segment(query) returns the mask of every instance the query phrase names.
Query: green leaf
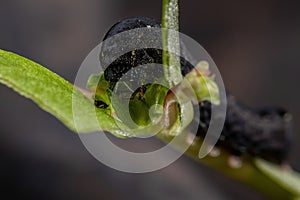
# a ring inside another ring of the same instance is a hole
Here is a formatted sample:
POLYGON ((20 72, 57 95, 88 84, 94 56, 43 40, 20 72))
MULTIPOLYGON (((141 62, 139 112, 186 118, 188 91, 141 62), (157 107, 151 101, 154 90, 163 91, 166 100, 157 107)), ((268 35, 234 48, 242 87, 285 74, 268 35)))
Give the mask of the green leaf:
POLYGON ((35 102, 43 109, 53 115, 65 124, 69 128, 75 132, 84 133, 100 130, 98 123, 99 120, 101 126, 101 130, 109 131, 118 136, 125 136, 119 130, 112 117, 101 110, 96 108, 91 100, 85 96, 71 84, 61 77, 36 63, 13 53, 0 50, 0 82, 10 87, 22 95, 33 100, 35 102), (80 105, 80 109, 76 109, 76 119, 73 115, 73 103, 80 105), (94 119, 96 114, 97 120, 94 119))
POLYGON ((284 170, 278 167, 278 166, 268 162, 260 159, 256 159, 255 163, 257 168, 263 173, 265 174, 271 179, 276 182, 276 183, 290 192, 296 195, 300 198, 300 174, 292 170, 284 170))

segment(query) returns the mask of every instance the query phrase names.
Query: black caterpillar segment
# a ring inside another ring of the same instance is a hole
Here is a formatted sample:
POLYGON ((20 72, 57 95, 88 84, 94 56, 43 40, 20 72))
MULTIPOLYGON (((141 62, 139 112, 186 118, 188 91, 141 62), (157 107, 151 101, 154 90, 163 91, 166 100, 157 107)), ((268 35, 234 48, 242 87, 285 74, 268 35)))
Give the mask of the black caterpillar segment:
POLYGON ((128 18, 116 23, 116 24, 111 27, 105 35, 103 39, 104 40, 113 36, 119 33, 137 28, 151 27, 156 28, 160 28, 161 26, 159 22, 154 19, 146 17, 136 17, 132 18, 128 18))
MULTIPOLYGON (((113 42, 104 43, 101 50, 100 59, 101 65, 105 67, 104 76, 106 80, 112 82, 116 82, 127 72, 131 69, 141 65, 152 63, 162 64, 162 50, 160 49, 149 48, 141 49, 136 49, 138 50, 128 52, 114 60, 111 64, 108 56, 114 54, 118 45, 113 42)), ((135 18, 126 19, 113 25, 106 34, 103 40, 110 38, 115 35, 132 29, 139 28, 161 28, 160 23, 153 19, 144 17, 137 17, 135 18)), ((180 59, 182 74, 185 75, 193 69, 193 65, 188 62, 184 57, 191 57, 188 53, 184 45, 185 44, 181 44, 181 54, 183 55, 180 59)), ((157 41, 158 39, 161 40, 161 36, 158 36, 156 41, 153 42, 161 44, 163 41, 157 41)), ((134 38, 135 41, 139 39, 134 38)), ((138 79, 141 77, 134 77, 138 79)), ((153 38, 149 39, 153 40, 153 38)))
MULTIPOLYGON (((280 107, 270 106, 257 109, 252 109, 236 101, 234 97, 228 94, 227 103, 227 112, 224 127, 217 145, 226 149, 236 156, 240 156, 246 154, 263 158, 274 163, 281 164, 286 162, 290 148, 292 131, 291 128, 291 119, 290 114, 280 107)), ((215 106, 206 101, 200 104, 200 123, 197 135, 204 137, 211 121, 211 106, 215 106)))
MULTIPOLYGON (((291 127, 291 117, 284 109, 276 107, 265 107, 258 109, 249 108, 236 101, 233 96, 228 95, 227 104, 228 102, 225 122, 223 130, 217 144, 230 152, 234 155, 239 156, 246 154, 256 157, 260 157, 275 163, 280 164, 285 162, 290 149, 291 127)), ((133 52, 128 52, 118 58, 109 65, 105 55, 109 55, 116 44, 111 43, 101 48, 100 61, 102 65, 107 66, 104 72, 104 76, 107 81, 111 82, 112 87, 114 87, 114 83, 118 81, 123 75, 131 69, 143 64, 154 63, 162 64, 162 51, 158 49, 139 49, 133 52)), ((136 28, 150 27, 160 28, 160 24, 156 21, 152 19, 144 17, 137 17, 124 20, 114 25, 105 36, 104 40, 122 32, 136 28)), ((208 129, 210 122, 218 119, 211 119, 211 106, 215 106, 207 101, 199 103, 200 109, 200 120, 197 135, 204 137, 208 129)), ((181 57, 181 70, 183 77, 195 67, 181 57)), ((183 57, 190 57, 189 53, 185 46, 181 42, 180 47, 183 57)), ((96 106, 107 106, 102 103, 94 101, 96 106)), ((133 78, 140 78, 133 75, 133 78)))

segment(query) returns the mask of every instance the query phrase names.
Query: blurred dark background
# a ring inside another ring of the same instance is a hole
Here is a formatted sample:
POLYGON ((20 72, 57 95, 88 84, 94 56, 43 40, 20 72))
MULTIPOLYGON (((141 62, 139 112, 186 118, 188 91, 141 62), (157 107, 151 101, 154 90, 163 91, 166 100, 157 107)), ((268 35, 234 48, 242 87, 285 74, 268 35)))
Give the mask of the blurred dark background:
MULTIPOLYGON (((70 131, 51 115, 41 110, 31 101, 20 96, 6 87, 0 84, 0 153, 1 163, 0 168, 1 198, 12 199, 20 196, 25 199, 171 199, 266 199, 251 189, 230 180, 210 169, 195 162, 184 156, 167 168, 149 174, 125 174, 106 167, 94 159, 82 145, 78 136, 70 131)), ((295 132, 290 162, 294 169, 300 170, 299 152, 300 110, 299 78, 300 66, 300 7, 298 1, 264 0, 240 1, 236 0, 222 1, 210 0, 212 1, 181 1, 180 19, 181 31, 195 39, 210 53, 220 70, 227 89, 244 103, 254 106, 267 105, 282 105, 294 114, 295 132)), ((15 52, 38 62, 72 82, 81 63, 90 50, 100 42, 105 33, 115 21, 134 16, 148 16, 161 20, 161 0, 148 1, 134 0, 123 1, 119 0, 45 0, 41 1, 35 0, 18 1, 14 0, 2 0, 0 4, 0 48, 15 52)))

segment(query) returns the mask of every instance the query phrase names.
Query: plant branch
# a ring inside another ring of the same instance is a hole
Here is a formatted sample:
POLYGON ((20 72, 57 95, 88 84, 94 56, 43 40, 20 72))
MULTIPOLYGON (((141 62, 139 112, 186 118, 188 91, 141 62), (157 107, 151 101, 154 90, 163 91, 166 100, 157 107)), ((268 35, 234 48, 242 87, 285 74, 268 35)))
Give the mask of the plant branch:
MULTIPOLYGON (((119 137, 124 136, 115 123, 113 117, 102 110, 95 107, 92 101, 89 99, 71 84, 61 77, 38 64, 16 54, 0 50, 0 82, 13 89, 17 92, 26 97, 31 99, 38 104, 41 108, 50 113, 64 123, 67 127, 76 132, 83 133, 97 131, 100 129, 97 123, 93 121, 95 110, 97 119, 101 126, 101 130, 106 130, 119 137), (81 119, 74 119, 73 112, 73 106, 74 100, 80 107, 78 115, 81 119)), ((195 160, 208 166, 229 177, 239 181, 274 199, 295 199, 300 198, 300 178, 299 174, 293 171, 284 171, 277 166, 260 160, 243 158, 243 164, 241 168, 237 169, 230 168, 227 163, 228 159, 230 155, 223 150, 219 157, 215 158, 208 156, 200 160, 198 157, 199 148, 202 143, 201 139, 197 138, 186 153, 195 160)), ((168 28, 178 31, 178 4, 177 0, 163 0, 163 27, 167 28, 163 35, 163 48, 169 51, 175 50, 179 51, 179 40, 177 35, 175 38, 168 28)), ((170 67, 165 67, 165 77, 169 82, 170 86, 175 85, 181 81, 180 67, 177 56, 170 55, 164 52, 163 63, 170 67)), ((158 137, 168 143, 173 137, 165 134, 159 134, 158 137)), ((182 143, 187 141, 183 140, 182 143)))
MULTIPOLYGON (((228 161, 231 155, 223 149, 218 157, 207 156, 203 159, 199 159, 198 154, 203 141, 201 138, 196 138, 193 143, 185 153, 187 155, 196 161, 209 167, 215 170, 224 175, 252 188, 261 193, 272 199, 282 199, 291 200, 300 197, 300 176, 297 172, 290 170, 283 170, 278 166, 262 160, 254 158, 243 157, 242 159, 243 165, 239 168, 233 168, 228 165, 228 161), (288 185, 283 183, 291 183, 288 185)), ((158 137, 165 142, 169 143, 174 137, 160 134, 158 137)), ((178 144, 175 148, 180 149, 180 146, 184 146, 186 141, 182 140, 182 144, 178 144)))

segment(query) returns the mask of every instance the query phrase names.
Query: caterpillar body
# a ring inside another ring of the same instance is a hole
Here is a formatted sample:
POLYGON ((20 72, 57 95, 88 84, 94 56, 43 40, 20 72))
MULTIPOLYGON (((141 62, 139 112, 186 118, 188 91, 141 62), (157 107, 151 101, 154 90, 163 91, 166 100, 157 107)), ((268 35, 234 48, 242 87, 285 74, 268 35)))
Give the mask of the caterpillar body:
MULTIPOLYGON (((224 127, 216 146, 221 147, 236 156, 249 155, 253 157, 259 157, 277 164, 281 164, 286 163, 290 148, 291 132, 292 134, 291 123, 291 115, 286 111, 280 107, 272 106, 264 107, 256 109, 247 107, 236 100, 232 95, 227 94, 227 110, 224 127)), ((131 69, 143 64, 152 63, 162 63, 162 50, 156 49, 139 49, 134 52, 129 52, 121 56, 109 65, 105 59, 105 55, 109 54, 112 48, 104 45, 101 50, 100 61, 103 65, 108 65, 104 72, 104 76, 105 80, 112 83, 110 87, 114 87, 114 83, 118 81, 123 75, 131 69)), ((160 28, 160 23, 150 18, 142 17, 136 17, 121 21, 112 26, 106 34, 103 41, 117 34, 131 29, 147 27, 160 28)), ((200 121, 197 133, 197 136, 204 137, 208 129, 210 122, 214 120, 211 117, 211 107, 218 105, 213 105, 208 101, 199 102, 200 112, 200 121)), ((188 62, 184 58, 180 58, 181 72, 184 77, 188 73, 195 67, 188 62)), ((106 108, 105 102, 95 99, 95 106, 102 108, 106 108)), ((189 56, 188 51, 182 43, 180 43, 182 54, 189 56)), ((146 90, 143 87, 141 91, 146 90)))

